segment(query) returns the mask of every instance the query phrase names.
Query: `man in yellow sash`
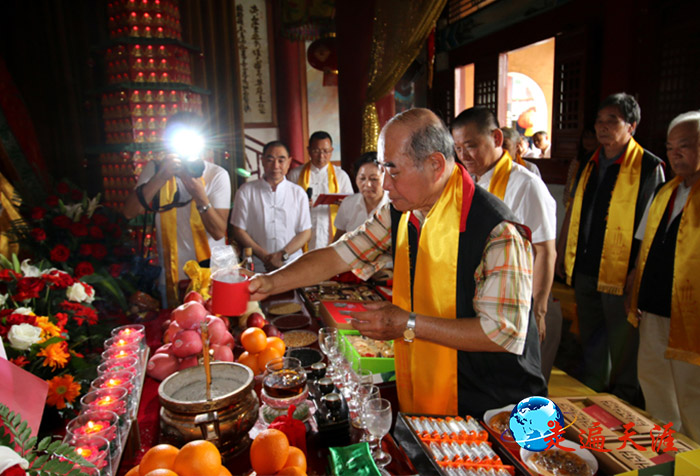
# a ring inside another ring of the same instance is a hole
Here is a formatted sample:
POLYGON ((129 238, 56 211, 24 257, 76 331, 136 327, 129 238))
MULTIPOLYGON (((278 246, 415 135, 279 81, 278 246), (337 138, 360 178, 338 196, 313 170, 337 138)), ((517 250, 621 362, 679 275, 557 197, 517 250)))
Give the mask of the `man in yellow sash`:
POLYGON ((547 362, 542 358, 544 376, 549 377, 560 338, 561 322, 546 322, 548 302, 553 280, 556 255, 556 203, 542 180, 513 161, 508 151, 503 148, 504 137, 494 113, 485 107, 474 107, 461 112, 450 125, 457 155, 475 180, 477 184, 495 195, 509 207, 519 222, 530 229, 534 252, 533 283, 533 310, 542 344, 541 353, 545 348, 549 349, 547 362))
POLYGON ((366 279, 374 273, 387 255, 394 257, 393 303, 366 303, 368 311, 352 313, 353 326, 365 335, 376 339, 395 340, 397 389, 401 411, 409 412, 482 416, 485 410, 497 408, 533 395, 546 395, 546 383, 541 373, 537 330, 530 311, 532 253, 526 231, 513 224, 515 218, 503 203, 474 184, 465 168, 455 162, 453 141, 449 131, 435 114, 425 109, 412 109, 394 117, 381 131, 378 147, 379 159, 386 171, 384 185, 392 200, 357 229, 345 235, 330 247, 311 251, 295 262, 267 275, 256 276, 250 283, 252 299, 315 283, 349 270, 366 279))
POLYGON ((500 127, 503 134, 503 143, 502 148, 507 151, 516 163, 526 168, 531 172, 541 178, 541 174, 537 165, 529 161, 523 159, 519 151, 519 145, 521 138, 520 134, 513 128, 505 127, 500 127))
MULTIPOLYGON (((177 288, 179 280, 188 279, 183 269, 185 263, 191 259, 200 262, 210 259, 212 246, 224 245, 231 198, 231 186, 228 172, 221 167, 208 161, 193 157, 191 162, 200 168, 196 172, 182 163, 184 159, 173 153, 168 153, 164 158, 147 163, 140 174, 135 188, 125 202, 123 213, 129 220, 148 209, 156 212, 157 247, 160 263, 163 267, 160 283, 164 306, 172 307, 178 304, 177 288)), ((196 114, 184 112, 172 116, 168 121, 164 134, 166 142, 182 133, 186 141, 204 137, 203 119, 196 114)))
POLYGON ((316 131, 310 136, 308 150, 310 161, 305 164, 290 171, 288 175, 289 181, 298 184, 309 194, 312 229, 312 236, 308 243, 308 250, 325 247, 332 242, 335 232, 334 223, 339 204, 312 206, 320 194, 343 194, 348 195, 353 193, 352 184, 348 175, 342 168, 330 164, 333 149, 331 136, 326 131, 316 131))
POLYGON ((635 272, 635 284, 631 292, 630 323, 639 324, 641 351, 638 358, 639 379, 644 394, 647 411, 665 423, 671 421, 677 431, 685 433, 696 441, 700 441, 700 284, 697 276, 700 265, 700 111, 692 111, 678 116, 668 125, 667 150, 669 162, 676 176, 662 187, 648 207, 634 236, 642 242, 635 272))
POLYGON ((633 97, 623 92, 608 97, 599 105, 595 128, 600 146, 587 162, 574 188, 574 198, 563 224, 559 241, 557 273, 566 277, 568 285, 574 285, 583 353, 583 382, 597 391, 608 391, 634 404, 641 404, 641 393, 637 376, 637 364, 638 332, 626 320, 624 293, 630 267, 635 261, 638 247, 634 242, 634 232, 642 216, 644 209, 656 186, 664 181, 663 164, 659 158, 642 148, 632 137, 640 120, 640 108, 633 97))

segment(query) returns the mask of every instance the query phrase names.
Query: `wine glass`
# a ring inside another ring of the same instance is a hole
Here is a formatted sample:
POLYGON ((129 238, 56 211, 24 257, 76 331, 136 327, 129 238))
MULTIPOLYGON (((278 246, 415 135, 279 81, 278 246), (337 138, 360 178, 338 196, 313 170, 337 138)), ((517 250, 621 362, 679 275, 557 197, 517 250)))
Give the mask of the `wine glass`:
POLYGON ((333 366, 333 362, 331 359, 330 352, 327 341, 328 336, 333 338, 330 340, 338 340, 338 329, 331 327, 324 327, 319 329, 318 334, 318 340, 320 349, 327 358, 330 365, 327 370, 327 374, 326 376, 330 377, 334 374, 336 370, 333 366))
MULTIPOLYGON (((357 416, 353 421, 353 426, 362 430, 367 430, 365 420, 365 416, 366 402, 372 399, 381 397, 379 387, 370 383, 360 383, 355 394, 355 396, 359 410, 357 416)), ((360 441, 367 441, 367 436, 365 431, 364 431, 360 441)))
POLYGON ((340 335, 327 335, 325 338, 325 344, 328 352, 328 356, 332 366, 333 370, 331 377, 337 387, 341 387, 343 382, 343 374, 344 370, 342 367, 344 361, 343 340, 340 335))
POLYGON ((382 398, 375 398, 367 401, 365 405, 365 423, 370 435, 370 445, 373 449, 372 450, 374 460, 378 467, 385 467, 392 459, 390 455, 382 450, 381 445, 382 438, 389 432, 392 422, 392 413, 390 401, 382 398))

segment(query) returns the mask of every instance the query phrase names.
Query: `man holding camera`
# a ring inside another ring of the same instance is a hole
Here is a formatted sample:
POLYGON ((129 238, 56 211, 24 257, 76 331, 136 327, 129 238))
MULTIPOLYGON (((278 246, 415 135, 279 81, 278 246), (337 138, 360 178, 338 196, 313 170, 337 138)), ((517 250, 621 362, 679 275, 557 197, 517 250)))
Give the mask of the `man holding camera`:
POLYGON ((204 146, 202 117, 186 112, 174 115, 169 119, 164 132, 167 153, 164 158, 147 163, 137 181, 136 187, 125 201, 123 214, 130 219, 145 211, 155 212, 157 246, 160 263, 163 267, 160 284, 164 299, 164 305, 173 306, 178 303, 177 289, 178 281, 187 278, 183 270, 184 265, 188 260, 204 261, 210 259, 212 246, 224 245, 231 198, 231 186, 228 172, 221 167, 203 159, 202 152, 204 146))

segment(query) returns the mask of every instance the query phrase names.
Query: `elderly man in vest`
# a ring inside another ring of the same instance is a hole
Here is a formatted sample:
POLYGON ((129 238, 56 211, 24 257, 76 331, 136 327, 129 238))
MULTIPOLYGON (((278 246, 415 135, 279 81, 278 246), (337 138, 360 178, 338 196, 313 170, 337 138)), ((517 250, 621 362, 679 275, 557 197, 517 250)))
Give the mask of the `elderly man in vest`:
POLYGON ((675 430, 683 432, 696 441, 700 441, 700 285, 698 279, 700 264, 700 111, 692 111, 678 116, 669 124, 667 140, 667 153, 670 165, 677 176, 660 188, 645 212, 635 237, 642 241, 635 273, 635 282, 632 292, 629 319, 635 325, 639 324, 641 351, 638 358, 639 378, 644 395, 647 411, 664 422, 673 422, 675 430))
POLYGON ((584 382, 596 391, 608 391, 634 404, 641 404, 641 393, 637 376, 637 364, 638 332, 626 320, 624 293, 630 267, 635 261, 638 247, 634 242, 634 234, 648 201, 656 187, 664 180, 663 165, 660 159, 643 148, 632 138, 640 119, 640 108, 633 97, 622 92, 608 97, 599 106, 595 127, 597 138, 601 145, 585 165, 575 187, 574 198, 563 224, 558 249, 558 274, 566 276, 567 283, 574 286, 578 313, 580 334, 583 348, 584 382))
POLYGON ((546 394, 546 384, 541 372, 537 330, 530 312, 532 254, 530 242, 513 222, 515 218, 503 203, 474 184, 465 168, 455 162, 453 141, 449 131, 435 114, 425 109, 413 109, 394 117, 381 132, 378 147, 379 159, 386 171, 384 186, 392 200, 360 227, 329 247, 313 251, 275 272, 253 278, 250 284, 252 299, 321 281, 341 272, 351 270, 360 277, 367 278, 376 272, 385 255, 394 256, 393 302, 365 304, 367 311, 351 313, 353 326, 368 337, 395 341, 397 388, 401 410, 405 412, 482 416, 485 410, 515 403, 528 396, 546 394))

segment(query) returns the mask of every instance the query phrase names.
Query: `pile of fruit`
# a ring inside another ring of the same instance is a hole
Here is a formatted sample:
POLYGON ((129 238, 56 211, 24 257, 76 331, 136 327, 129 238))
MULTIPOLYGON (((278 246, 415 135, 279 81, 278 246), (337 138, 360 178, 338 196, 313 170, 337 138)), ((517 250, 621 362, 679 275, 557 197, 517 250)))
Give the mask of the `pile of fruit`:
POLYGON ((147 367, 147 373, 150 377, 160 380, 179 370, 198 365, 203 347, 201 333, 201 323, 206 321, 208 329, 211 354, 214 360, 233 362, 234 358, 233 350, 235 345, 234 336, 228 331, 228 318, 211 315, 204 305, 201 295, 193 291, 186 296, 183 304, 172 311, 170 321, 164 335, 164 345, 157 349, 149 361, 147 367))
POLYGON ((142 458, 139 464, 128 471, 125 476, 231 476, 230 472, 222 464, 221 454, 216 446, 212 442, 201 440, 195 440, 186 444, 180 449, 168 444, 160 444, 149 449, 142 458))
POLYGON ((240 355, 237 362, 247 366, 252 370, 255 375, 261 374, 265 370, 265 366, 269 361, 283 356, 286 349, 286 345, 280 337, 274 336, 268 337, 264 330, 258 327, 249 327, 241 333, 240 338, 241 344, 245 350, 240 355))
POLYGON ((307 464, 304 452, 298 448, 290 445, 287 436, 282 431, 274 429, 266 429, 259 433, 251 444, 250 451, 250 460, 252 468, 258 475, 293 476, 306 476, 307 464))

